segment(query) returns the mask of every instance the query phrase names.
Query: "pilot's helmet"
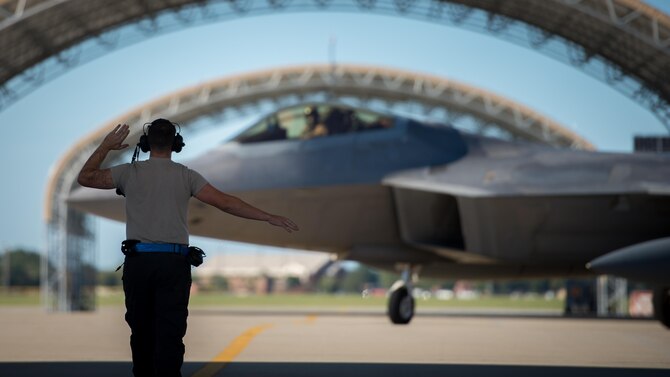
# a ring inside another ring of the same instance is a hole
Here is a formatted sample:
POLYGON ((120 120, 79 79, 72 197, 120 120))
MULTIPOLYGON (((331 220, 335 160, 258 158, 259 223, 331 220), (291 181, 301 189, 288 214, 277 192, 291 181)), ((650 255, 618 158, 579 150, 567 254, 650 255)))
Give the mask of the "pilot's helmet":
POLYGON ((315 106, 308 106, 310 107, 306 107, 304 110, 305 117, 313 117, 318 119, 319 116, 317 107, 315 106))

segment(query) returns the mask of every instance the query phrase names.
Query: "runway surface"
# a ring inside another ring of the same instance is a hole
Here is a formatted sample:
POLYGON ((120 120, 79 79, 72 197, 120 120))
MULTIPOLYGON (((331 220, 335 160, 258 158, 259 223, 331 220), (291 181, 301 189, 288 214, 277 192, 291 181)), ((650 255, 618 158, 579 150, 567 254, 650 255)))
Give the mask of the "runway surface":
MULTIPOLYGON (((569 376, 670 376, 670 332, 654 320, 576 319, 535 313, 520 315, 496 312, 419 312, 409 326, 392 325, 382 311, 259 310, 255 309, 196 308, 191 310, 185 343, 187 348, 182 375, 199 377, 222 376, 370 376, 569 376)), ((132 376, 128 341, 129 331, 123 319, 123 308, 100 308, 94 313, 48 313, 39 308, 0 308, 2 331, 0 338, 0 377, 43 376, 132 376)))

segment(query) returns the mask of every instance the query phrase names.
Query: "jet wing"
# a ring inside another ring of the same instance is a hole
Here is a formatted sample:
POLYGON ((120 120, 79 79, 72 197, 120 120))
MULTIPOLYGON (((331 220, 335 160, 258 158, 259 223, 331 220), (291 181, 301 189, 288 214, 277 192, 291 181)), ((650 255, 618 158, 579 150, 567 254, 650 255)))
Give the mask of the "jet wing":
POLYGON ((486 150, 481 154, 464 158, 449 164, 402 171, 388 175, 383 180, 384 184, 391 187, 408 189, 466 197, 537 196, 644 194, 651 195, 670 195, 670 157, 648 154, 598 154, 568 150, 529 149, 486 150))
POLYGON ((670 209, 670 157, 649 154, 627 154, 597 153, 518 146, 493 143, 473 147, 467 156, 451 163, 396 172, 385 176, 381 182, 392 190, 401 239, 406 244, 461 263, 485 265, 495 262, 535 265, 562 265, 577 268, 589 259, 622 247, 658 237, 667 237, 667 214, 670 209))

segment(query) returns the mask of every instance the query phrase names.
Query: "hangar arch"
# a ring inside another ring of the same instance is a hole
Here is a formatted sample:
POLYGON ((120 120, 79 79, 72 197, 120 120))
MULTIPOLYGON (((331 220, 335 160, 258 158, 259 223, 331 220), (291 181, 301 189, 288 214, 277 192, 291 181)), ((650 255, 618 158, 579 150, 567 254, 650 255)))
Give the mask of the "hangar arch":
POLYGON ((204 23, 276 12, 316 12, 329 11, 385 14, 429 21, 489 33, 536 50, 580 68, 626 94, 650 110, 670 129, 670 16, 638 0, 518 0, 512 1, 494 0, 182 0, 0 0, 0 110, 52 77, 116 48, 164 32, 204 23))
MULTIPOLYGON (((213 117, 215 125, 246 111, 260 114, 303 102, 333 102, 390 112, 411 112, 423 118, 437 122, 457 124, 467 118, 471 118, 479 131, 485 133, 491 129, 508 138, 538 142, 562 148, 593 149, 593 144, 554 121, 522 105, 495 94, 448 79, 387 68, 349 65, 309 65, 269 70, 213 80, 169 94, 145 104, 103 124, 100 128, 76 143, 62 158, 51 173, 46 192, 44 212, 48 232, 46 264, 43 281, 47 307, 57 310, 88 310, 94 305, 87 267, 93 264, 92 244, 94 232, 87 216, 70 208, 67 203, 70 192, 78 187, 76 177, 84 162, 112 127, 123 122, 132 126, 128 140, 138 140, 142 132, 141 125, 158 117, 165 117, 181 124, 185 131, 200 118, 213 117)), ((105 163, 112 164, 124 154, 112 151, 105 163)))

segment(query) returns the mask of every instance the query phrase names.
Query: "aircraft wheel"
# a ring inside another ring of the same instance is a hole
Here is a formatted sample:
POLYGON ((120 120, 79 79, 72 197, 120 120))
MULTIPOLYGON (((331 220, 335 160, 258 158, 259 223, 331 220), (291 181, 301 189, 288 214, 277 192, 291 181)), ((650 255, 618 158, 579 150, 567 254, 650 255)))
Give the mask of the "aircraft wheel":
POLYGON ((414 314, 415 304, 414 299, 406 286, 402 285, 392 290, 388 304, 388 314, 392 323, 397 324, 408 324, 411 320, 414 314))
POLYGON ((661 287, 654 290, 653 299, 653 305, 655 316, 660 322, 668 328, 670 328, 670 288, 666 287, 661 287))

